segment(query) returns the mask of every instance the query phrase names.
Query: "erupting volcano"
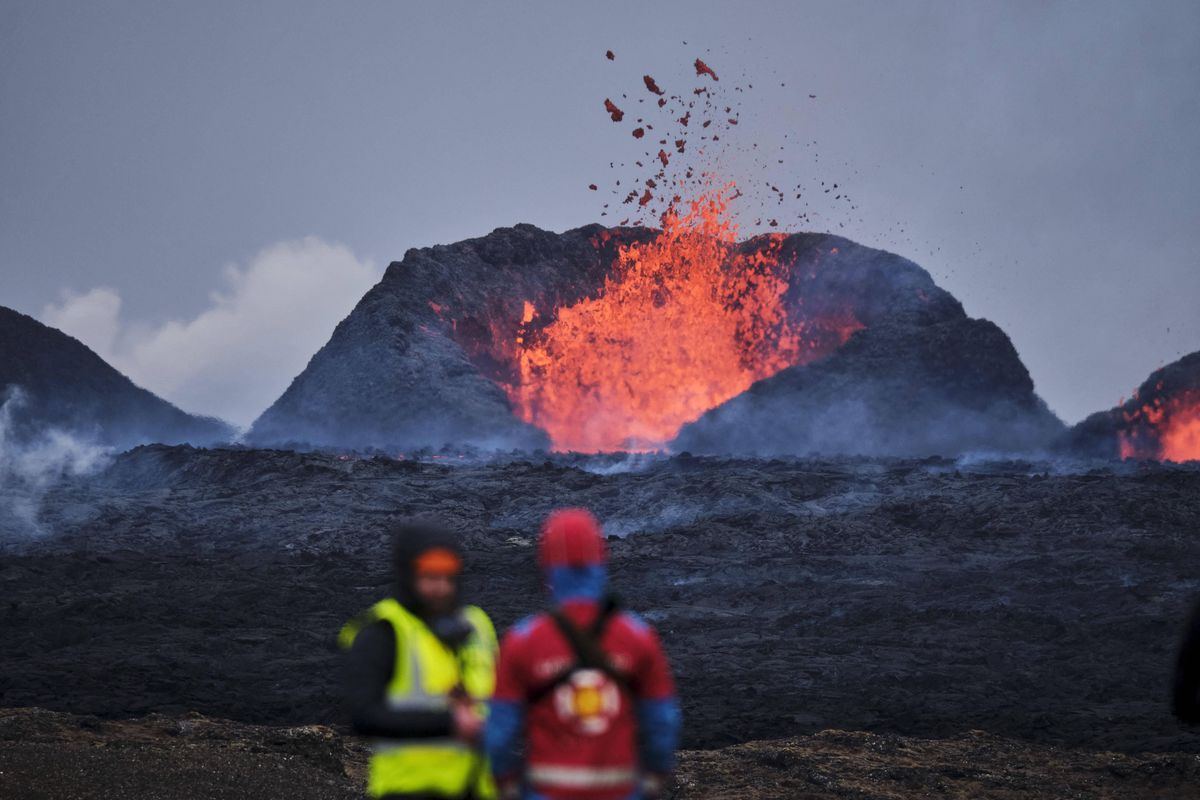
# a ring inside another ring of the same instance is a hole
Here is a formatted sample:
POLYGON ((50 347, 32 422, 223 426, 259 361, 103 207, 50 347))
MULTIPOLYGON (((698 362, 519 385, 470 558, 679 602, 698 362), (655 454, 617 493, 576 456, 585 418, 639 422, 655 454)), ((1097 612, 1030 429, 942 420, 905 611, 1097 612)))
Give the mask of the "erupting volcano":
MULTIPOLYGON (((452 245, 410 251, 387 272, 279 400, 254 423, 248 442, 408 448, 454 444, 586 452, 677 449, 684 427, 709 417, 684 438, 695 451, 839 449, 848 452, 944 452, 1021 440, 1014 430, 1058 433, 1061 425, 1037 400, 1028 374, 1002 331, 967 319, 960 304, 909 260, 824 233, 762 233, 740 242, 730 203, 771 228, 808 221, 805 179, 782 170, 784 146, 764 152, 739 122, 744 87, 697 59, 693 75, 645 75, 634 91, 596 100, 629 155, 614 160, 602 217, 628 205, 627 217, 616 227, 587 226, 556 235, 525 224, 452 245), (851 348, 852 354, 832 363, 837 376, 798 399, 792 379, 770 382, 771 410, 755 417, 754 431, 741 431, 729 404, 787 372, 813 367, 851 348), (811 407, 817 396, 825 411, 841 416, 771 443, 772 431, 793 423, 801 398, 811 407), (736 150, 764 173, 731 182, 723 170, 736 150), (938 431, 937 437, 898 436, 898 431, 938 431), (834 427, 845 435, 832 443, 821 436, 834 427), (971 419, 972 433, 959 437, 963 418, 971 419)), ((814 177, 813 191, 854 208, 844 186, 814 177)))
POLYGON ((1156 371, 1135 391, 1132 399, 1109 411, 1093 414, 1074 428, 1065 442, 1065 447, 1083 455, 1098 457, 1181 462, 1200 461, 1200 352, 1195 352, 1156 371))
POLYGON ((619 245, 617 260, 596 296, 538 315, 530 302, 514 342, 519 381, 503 386, 521 418, 547 431, 555 449, 587 452, 657 448, 672 438, 681 425, 784 368, 828 354, 862 326, 851 312, 807 318, 789 312, 784 301, 789 285, 789 266, 777 257, 784 235, 768 235, 753 239, 748 253, 736 247, 736 227, 728 215, 729 186, 689 203, 686 212, 666 211, 661 232, 649 241, 619 245))
POLYGON ((1122 412, 1128 427, 1118 434, 1121 458, 1148 459, 1181 462, 1200 459, 1200 390, 1191 390, 1172 397, 1156 396, 1130 412, 1122 412))
MULTIPOLYGON (((645 88, 655 99, 640 97, 631 135, 640 142, 621 165, 642 171, 614 181, 610 193, 635 210, 622 224, 652 219, 661 226, 649 239, 621 242, 601 285, 576 302, 546 304, 531 296, 523 299, 520 327, 508 335, 489 320, 490 343, 459 337, 477 364, 504 366, 489 373, 507 395, 518 418, 548 433, 553 449, 585 452, 658 449, 677 434, 681 426, 783 369, 830 354, 863 326, 849 307, 805 308, 803 296, 793 291, 792 263, 779 257, 786 235, 760 235, 739 248, 730 202, 744 195, 731 181, 717 189, 722 136, 737 126, 740 85, 723 94, 716 73, 700 59, 695 60, 695 87, 670 95, 651 74, 642 76, 645 88)), ((603 105, 612 122, 622 123, 625 113, 606 97, 603 105)))

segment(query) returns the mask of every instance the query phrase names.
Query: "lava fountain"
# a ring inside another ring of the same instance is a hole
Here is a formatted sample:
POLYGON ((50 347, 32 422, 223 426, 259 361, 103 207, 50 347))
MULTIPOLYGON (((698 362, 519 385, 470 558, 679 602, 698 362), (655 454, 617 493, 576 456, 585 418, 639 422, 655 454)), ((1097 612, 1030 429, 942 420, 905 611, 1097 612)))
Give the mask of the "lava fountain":
POLYGON ((680 426, 788 366, 802 364, 838 349, 861 325, 850 311, 809 317, 786 306, 790 267, 778 257, 784 235, 763 235, 751 241, 749 248, 736 246, 737 226, 730 220, 728 205, 733 188, 731 184, 688 203, 683 213, 668 208, 660 232, 648 241, 622 245, 609 275, 595 294, 565 307, 540 309, 526 300, 523 323, 513 342, 517 381, 503 385, 519 417, 548 431, 555 449, 585 452, 656 449, 675 435, 680 426))

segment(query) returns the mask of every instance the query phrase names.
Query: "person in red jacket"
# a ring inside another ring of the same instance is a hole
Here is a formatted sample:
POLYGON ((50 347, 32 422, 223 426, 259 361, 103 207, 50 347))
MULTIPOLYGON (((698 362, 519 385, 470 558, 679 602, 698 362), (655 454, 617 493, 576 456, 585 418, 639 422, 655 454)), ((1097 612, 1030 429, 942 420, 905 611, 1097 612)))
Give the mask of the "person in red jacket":
POLYGON ((681 716, 670 669, 655 630, 635 614, 618 607, 607 593, 606 546, 598 521, 584 509, 564 509, 552 513, 543 526, 539 548, 540 562, 555 602, 554 610, 525 619, 508 631, 501 644, 495 693, 490 708, 484 742, 503 798, 534 800, 638 800, 658 797, 673 767, 681 726, 681 716))

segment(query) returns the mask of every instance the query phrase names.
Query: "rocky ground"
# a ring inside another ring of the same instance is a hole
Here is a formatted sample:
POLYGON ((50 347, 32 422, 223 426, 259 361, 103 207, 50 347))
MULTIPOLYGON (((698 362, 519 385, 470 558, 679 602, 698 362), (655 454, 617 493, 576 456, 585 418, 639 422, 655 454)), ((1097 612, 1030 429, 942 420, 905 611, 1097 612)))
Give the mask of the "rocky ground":
MULTIPOLYGON (((780 460, 524 457, 482 462, 454 456, 419 460, 157 446, 129 452, 99 474, 58 485, 41 498, 37 532, 15 517, 0 518, 5 543, 0 554, 0 694, 6 707, 33 706, 109 719, 159 713, 187 721, 189 713, 273 726, 341 724, 335 632, 343 621, 387 591, 387 526, 403 515, 433 511, 464 533, 470 552, 470 594, 506 626, 541 602, 532 546, 537 523, 552 506, 575 503, 593 508, 613 535, 614 588, 660 628, 681 684, 689 748, 740 747, 690 756, 682 786, 734 796, 900 796, 902 782, 974 797, 972 786, 1014 792, 1051 778, 1099 792, 1119 773, 1155 781, 1173 770, 1194 781, 1195 762, 1169 753, 1200 753, 1200 736, 1174 723, 1167 704, 1176 637, 1188 607, 1200 592, 1200 468, 1155 465, 833 459, 780 460), (886 783, 870 788, 814 785, 807 776, 840 773, 841 757, 886 783), (1003 786, 1007 773, 962 764, 1003 762, 1007 752, 1034 772, 1003 786), (744 762, 761 766, 760 794, 734 789, 744 762), (878 763, 866 758, 881 741, 899 748, 878 763), (779 781, 801 781, 790 795, 779 781), (1110 757, 1101 751, 1154 756, 1110 757)), ((37 743, 8 737, 4 769, 37 769, 37 743)), ((100 769, 100 751, 79 746, 100 769)))
MULTIPOLYGON (((287 800, 350 800, 361 796, 368 752, 365 743, 328 726, 275 727, 250 725, 193 714, 177 717, 160 715, 117 721, 32 709, 0 710, 0 795, 11 800, 115 799, 170 800, 181 797, 208 800, 248 797, 287 800)), ((886 799, 933 795, 950 798, 1017 798, 1192 797, 1200 780, 1200 755, 1183 753, 1129 754, 1075 750, 1033 745, 974 731, 949 739, 928 739, 831 730, 808 736, 681 753, 680 767, 669 796, 679 800, 833 798, 886 799)))

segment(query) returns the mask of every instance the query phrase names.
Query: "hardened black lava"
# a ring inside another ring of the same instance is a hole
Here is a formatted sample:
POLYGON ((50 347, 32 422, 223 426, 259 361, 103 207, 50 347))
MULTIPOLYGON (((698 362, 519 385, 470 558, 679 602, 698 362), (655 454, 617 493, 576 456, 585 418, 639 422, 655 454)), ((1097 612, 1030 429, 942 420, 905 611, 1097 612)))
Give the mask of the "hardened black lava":
POLYGON ((538 523, 554 506, 581 505, 594 509, 612 536, 614 589, 661 630, 681 684, 688 746, 706 747, 836 729, 939 736, 975 729, 1036 742, 1125 750, 1197 750, 1200 736, 1179 726, 1170 715, 1171 670, 1181 624, 1200 587, 1200 470, 1197 466, 856 459, 738 460, 682 456, 593 458, 520 455, 483 462, 443 452, 419 460, 278 451, 151 446, 125 453, 103 472, 56 486, 43 499, 36 533, 9 519, 0 568, 3 589, 0 691, 7 706, 31 705, 111 717, 192 711, 254 723, 340 722, 340 663, 333 639, 342 622, 388 590, 387 526, 402 516, 433 512, 463 534, 469 552, 469 594, 506 627, 543 602, 532 549, 538 523))

